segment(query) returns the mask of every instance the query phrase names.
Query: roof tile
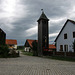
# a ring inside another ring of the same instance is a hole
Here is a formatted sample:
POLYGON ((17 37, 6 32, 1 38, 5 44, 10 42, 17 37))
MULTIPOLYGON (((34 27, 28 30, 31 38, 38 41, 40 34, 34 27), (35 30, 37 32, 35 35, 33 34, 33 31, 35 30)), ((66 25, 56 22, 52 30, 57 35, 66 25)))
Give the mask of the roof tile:
POLYGON ((10 44, 10 45, 14 44, 17 45, 17 40, 7 39, 6 40, 6 44, 10 44))

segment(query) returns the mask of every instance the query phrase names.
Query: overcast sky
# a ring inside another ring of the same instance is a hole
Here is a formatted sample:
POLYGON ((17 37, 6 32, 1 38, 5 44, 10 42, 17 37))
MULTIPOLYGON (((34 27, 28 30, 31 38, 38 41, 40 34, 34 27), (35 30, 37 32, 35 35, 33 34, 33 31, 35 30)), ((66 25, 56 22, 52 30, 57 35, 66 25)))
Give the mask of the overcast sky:
POLYGON ((41 14, 41 9, 44 9, 44 11, 46 15, 49 19, 49 43, 51 43, 51 45, 54 41, 56 37, 60 31, 62 27, 68 18, 69 19, 74 20, 75 22, 75 0, 0 0, 0 28, 2 28, 6 33, 6 38, 9 39, 16 39, 18 43, 18 45, 24 45, 24 44, 27 38, 28 39, 38 39, 38 34, 37 36, 38 30, 38 25, 37 21, 39 18, 41 14))

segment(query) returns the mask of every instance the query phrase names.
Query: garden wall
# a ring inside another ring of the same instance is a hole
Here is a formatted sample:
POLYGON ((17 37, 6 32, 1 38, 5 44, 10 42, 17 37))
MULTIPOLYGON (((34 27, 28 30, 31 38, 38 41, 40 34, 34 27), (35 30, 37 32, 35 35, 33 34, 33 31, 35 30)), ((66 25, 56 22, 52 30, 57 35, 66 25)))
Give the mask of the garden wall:
POLYGON ((75 53, 73 52, 65 52, 67 53, 63 52, 55 52, 55 55, 66 56, 71 56, 75 57, 75 53))

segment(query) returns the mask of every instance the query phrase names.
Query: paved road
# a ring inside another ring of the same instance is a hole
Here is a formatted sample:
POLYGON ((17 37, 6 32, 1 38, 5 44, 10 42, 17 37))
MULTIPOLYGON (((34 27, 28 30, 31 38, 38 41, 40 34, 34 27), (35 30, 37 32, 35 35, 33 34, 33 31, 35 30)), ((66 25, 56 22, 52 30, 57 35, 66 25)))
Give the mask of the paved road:
POLYGON ((37 57, 29 56, 20 56, 22 57, 14 58, 6 58, 8 59, 4 58, 0 58, 0 75, 75 75, 75 62, 71 62, 61 61, 49 59, 37 57))

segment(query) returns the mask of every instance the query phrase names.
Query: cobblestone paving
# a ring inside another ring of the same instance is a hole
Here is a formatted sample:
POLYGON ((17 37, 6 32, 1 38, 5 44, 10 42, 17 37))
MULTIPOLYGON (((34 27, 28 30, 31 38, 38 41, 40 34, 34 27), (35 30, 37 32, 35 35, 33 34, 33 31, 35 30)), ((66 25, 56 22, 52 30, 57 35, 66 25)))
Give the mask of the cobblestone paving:
POLYGON ((0 75, 75 75, 75 62, 60 61, 56 60, 49 59, 45 58, 38 57, 28 56, 20 56, 22 57, 14 58, 0 58, 0 75))

